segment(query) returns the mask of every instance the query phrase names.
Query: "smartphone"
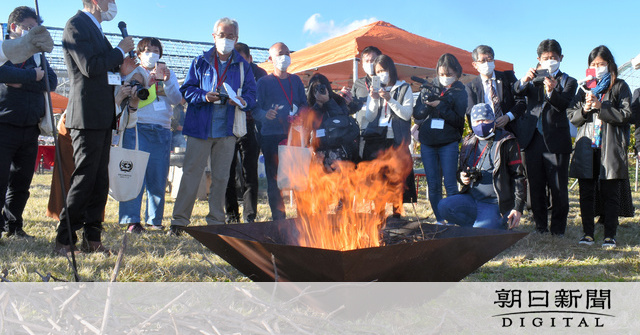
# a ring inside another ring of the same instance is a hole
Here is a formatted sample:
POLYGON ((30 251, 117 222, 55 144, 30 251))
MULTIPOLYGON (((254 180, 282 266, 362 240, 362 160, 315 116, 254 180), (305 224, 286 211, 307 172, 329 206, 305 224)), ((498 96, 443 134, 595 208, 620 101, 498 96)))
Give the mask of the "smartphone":
POLYGON ((165 76, 166 70, 166 63, 158 61, 156 64, 155 72, 156 74, 156 80, 159 81, 163 81, 165 76))
POLYGON ((595 68, 588 68, 586 71, 586 75, 587 77, 590 76, 594 78, 595 79, 586 82, 586 87, 590 89, 594 88, 597 86, 597 82, 595 68))
POLYGON ((372 76, 372 87, 373 91, 377 92, 380 89, 381 85, 380 77, 378 76, 372 76))
POLYGON ((536 71, 536 77, 541 78, 539 77, 543 78, 550 77, 550 74, 548 69, 539 69, 537 70, 536 71))

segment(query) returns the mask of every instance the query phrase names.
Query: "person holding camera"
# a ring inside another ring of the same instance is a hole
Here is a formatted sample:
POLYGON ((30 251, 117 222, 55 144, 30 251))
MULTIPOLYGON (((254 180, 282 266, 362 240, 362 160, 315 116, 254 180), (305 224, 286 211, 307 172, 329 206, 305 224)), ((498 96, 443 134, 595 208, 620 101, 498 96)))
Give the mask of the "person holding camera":
POLYGON ((519 144, 512 134, 496 125, 495 117, 490 105, 485 103, 481 103, 472 107, 470 115, 472 131, 463 141, 459 159, 458 180, 462 185, 460 193, 441 200, 438 206, 439 212, 448 223, 463 226, 469 226, 494 229, 511 229, 518 226, 526 200, 526 185, 524 171, 521 160, 519 144))
POLYGON ((629 178, 627 149, 630 138, 630 124, 632 120, 631 100, 632 96, 628 84, 618 77, 618 68, 611 52, 606 46, 602 45, 592 50, 588 57, 588 67, 594 69, 597 85, 588 92, 583 86, 574 97, 567 111, 569 119, 578 129, 574 150, 569 169, 569 176, 578 179, 579 187, 580 210, 584 235, 578 243, 589 245, 594 244, 594 221, 597 199, 602 203, 602 212, 600 218, 604 225, 604 238, 602 246, 606 248, 616 247, 615 236, 617 232, 621 184, 629 178))
POLYGON ((505 128, 511 131, 510 122, 516 119, 526 111, 526 105, 523 98, 517 97, 513 94, 513 85, 517 80, 513 71, 495 71, 495 64, 494 51, 490 46, 484 45, 480 45, 473 50, 472 55, 473 60, 472 65, 480 75, 467 84, 468 103, 467 106, 467 117, 470 123, 469 115, 472 107, 479 103, 487 103, 491 106, 496 118, 496 127, 501 128, 505 128))
POLYGON ((314 136, 312 143, 316 154, 322 161, 327 171, 333 171, 337 168, 334 161, 350 161, 357 164, 359 157, 358 150, 360 130, 356 121, 349 116, 349 110, 346 100, 340 95, 331 90, 331 85, 327 77, 317 72, 309 79, 309 88, 307 94, 307 100, 313 111, 311 123, 311 127, 314 131, 314 136))
MULTIPOLYGON (((380 55, 375 59, 374 66, 375 73, 380 83, 379 87, 372 83, 366 105, 365 119, 368 123, 363 134, 364 140, 363 161, 374 160, 380 152, 389 148, 402 146, 402 150, 410 156, 409 150, 411 119, 413 112, 414 99, 410 84, 398 79, 397 71, 393 61, 388 55, 380 55)), ((405 181, 405 191, 403 197, 403 203, 416 202, 417 198, 413 168, 405 181)), ((393 217, 399 218, 401 214, 401 204, 394 204, 393 217)))
POLYGON ((429 200, 437 222, 441 224, 443 220, 438 210, 438 204, 442 197, 442 186, 443 178, 447 197, 458 193, 456 173, 458 163, 459 145, 464 130, 465 116, 467 105, 467 94, 464 85, 459 80, 462 75, 462 67, 454 55, 446 53, 439 58, 436 67, 437 77, 433 83, 425 83, 415 106, 413 116, 420 123, 419 138, 421 145, 421 156, 425 171, 428 186, 429 200))
POLYGON ((257 106, 253 113, 254 118, 260 123, 260 144, 264 158, 268 198, 273 220, 281 220, 286 219, 284 203, 277 181, 278 163, 278 144, 287 138, 293 120, 298 117, 299 113, 307 104, 304 86, 300 78, 296 75, 286 72, 291 62, 289 48, 281 41, 271 46, 269 50, 269 60, 273 65, 273 73, 263 77, 258 81, 257 106))
POLYGON ((563 58, 561 45, 555 40, 548 39, 541 42, 537 49, 538 61, 540 65, 538 69, 530 68, 525 76, 514 84, 514 94, 527 99, 527 110, 515 123, 517 139, 524 152, 531 207, 537 231, 541 233, 549 232, 554 235, 564 235, 569 211, 568 186, 568 174, 569 160, 572 148, 570 129, 566 111, 576 91, 578 81, 559 70, 563 58), (552 205, 550 227, 548 223, 548 203, 552 205), (547 187, 550 191, 550 195, 547 194, 547 187))
POLYGON ((187 136, 187 144, 183 167, 183 173, 173 211, 170 234, 180 235, 179 227, 188 225, 196 198, 199 185, 209 158, 211 169, 211 184, 209 192, 209 212, 206 218, 207 224, 225 224, 225 191, 229 178, 230 168, 235 148, 236 138, 232 132, 236 106, 245 111, 250 110, 255 106, 256 84, 250 64, 235 51, 234 46, 238 39, 239 28, 236 21, 225 17, 215 22, 213 35, 215 44, 210 50, 195 58, 180 90, 188 104, 183 130, 183 134, 187 136), (228 88, 237 93, 241 87, 241 94, 238 98, 239 104, 229 98, 228 88))
MULTIPOLYGON (((45 111, 47 107, 43 93, 46 92, 45 71, 48 71, 49 86, 55 88, 57 84, 57 76, 47 62, 41 65, 41 55, 37 54, 20 63, 7 62, 0 67, 0 77, 5 84, 0 84, 0 211, 0 235, 4 231, 7 236, 13 236, 25 238, 34 238, 24 231, 22 214, 29 198, 29 189, 33 177, 38 151, 38 138, 40 134, 39 124, 42 118, 46 116, 45 111)), ((28 34, 30 30, 40 25, 42 21, 33 9, 25 6, 21 6, 14 9, 9 16, 8 21, 9 39, 14 40, 28 34)))
POLYGON ((138 196, 134 200, 119 203, 119 223, 128 225, 127 231, 133 233, 140 233, 145 230, 143 223, 146 227, 156 230, 163 230, 162 223, 164 209, 166 184, 169 168, 172 135, 171 130, 171 120, 173 113, 171 105, 179 104, 182 99, 177 78, 174 72, 167 68, 165 64, 159 61, 163 54, 162 44, 157 38, 145 37, 137 45, 136 53, 140 61, 139 70, 131 73, 141 73, 144 78, 143 82, 135 86, 135 94, 141 99, 138 106, 137 111, 129 106, 129 113, 135 114, 136 122, 128 125, 123 134, 123 147, 127 149, 134 149, 137 141, 140 150, 150 153, 142 188, 138 196), (141 220, 141 213, 142 197, 146 187, 147 201, 144 220, 141 220), (147 93, 147 98, 142 100, 147 93))

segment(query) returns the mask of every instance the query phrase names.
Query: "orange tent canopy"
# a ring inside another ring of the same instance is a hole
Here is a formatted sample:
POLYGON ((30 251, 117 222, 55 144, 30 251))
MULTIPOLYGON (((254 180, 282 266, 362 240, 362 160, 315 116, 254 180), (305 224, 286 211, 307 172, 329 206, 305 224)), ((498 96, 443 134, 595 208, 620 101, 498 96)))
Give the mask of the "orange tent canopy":
MULTIPOLYGON (((385 54, 391 57, 395 62, 399 78, 411 83, 410 76, 427 77, 434 77, 437 61, 442 54, 447 53, 453 54, 461 64, 463 69, 463 82, 467 82, 477 76, 477 72, 472 66, 472 59, 471 52, 443 43, 410 33, 384 21, 379 21, 362 27, 353 31, 295 52, 291 54, 292 62, 287 72, 298 74, 306 84, 308 80, 316 71, 326 75, 336 88, 352 85, 354 75, 358 77, 364 76, 364 71, 359 61, 360 52, 368 46, 376 46, 385 54)), ((496 69, 501 71, 508 70, 513 70, 513 64, 496 60, 496 69)), ((272 63, 266 62, 259 65, 269 73, 273 71, 272 63)))
POLYGON ((63 113, 65 109, 66 110, 68 102, 68 98, 54 92, 51 92, 51 96, 53 109, 53 113, 58 113, 56 114, 63 113))

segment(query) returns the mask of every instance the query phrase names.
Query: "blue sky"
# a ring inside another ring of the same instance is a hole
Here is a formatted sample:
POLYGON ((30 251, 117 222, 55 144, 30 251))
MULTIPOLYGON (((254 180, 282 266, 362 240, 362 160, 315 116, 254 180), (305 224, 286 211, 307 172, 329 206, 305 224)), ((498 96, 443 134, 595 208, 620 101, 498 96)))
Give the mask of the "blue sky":
MULTIPOLYGON (((125 20, 130 34, 199 41, 211 41, 212 26, 216 19, 227 16, 238 20, 240 27, 240 40, 252 46, 268 47, 276 41, 283 41, 294 51, 343 33, 360 25, 379 20, 386 21, 410 32, 470 51, 480 43, 494 47, 496 58, 514 63, 517 77, 524 75, 528 68, 536 65, 536 47, 543 39, 554 38, 561 43, 565 57, 560 69, 579 79, 583 78, 589 51, 603 43, 611 49, 619 66, 640 53, 638 18, 640 14, 640 0, 608 1, 453 1, 327 1, 247 1, 159 0, 117 0, 119 12, 114 21, 105 23, 103 27, 106 32, 118 32, 117 23, 125 20)), ((45 25, 61 27, 82 5, 81 0, 40 0, 39 5, 45 25)), ((5 23, 12 8, 22 5, 34 6, 34 1, 2 0, 1 21, 5 23)))

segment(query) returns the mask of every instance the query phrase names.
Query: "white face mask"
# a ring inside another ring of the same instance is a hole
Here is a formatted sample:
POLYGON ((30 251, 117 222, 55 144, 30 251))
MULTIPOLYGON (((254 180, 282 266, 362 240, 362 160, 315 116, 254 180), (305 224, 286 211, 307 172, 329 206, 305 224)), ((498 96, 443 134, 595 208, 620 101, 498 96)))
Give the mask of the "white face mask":
POLYGON ((389 79, 390 81, 389 73, 387 72, 380 72, 376 75, 380 78, 381 84, 388 85, 389 85, 389 79))
POLYGON ((139 55, 139 57, 141 61, 141 65, 145 68, 150 69, 155 67, 158 60, 159 60, 160 56, 159 54, 151 52, 144 52, 139 55))
POLYGON ((21 37, 27 36, 26 35, 30 32, 27 30, 22 30, 21 37))
POLYGON ((371 76, 375 75, 374 70, 374 64, 372 63, 363 62, 363 68, 366 74, 370 76, 371 76))
POLYGON ((493 61, 491 62, 477 63, 477 69, 480 74, 487 76, 487 77, 492 75, 495 68, 495 64, 493 61))
POLYGON ((216 48, 216 50, 220 53, 224 55, 231 53, 233 50, 235 45, 235 41, 234 40, 223 38, 225 39, 217 39, 217 37, 215 42, 216 48))
POLYGON ((447 87, 454 83, 457 79, 456 77, 453 77, 439 76, 439 81, 442 86, 447 87))
POLYGON ((596 77, 597 79, 601 79, 609 72, 608 70, 608 66, 604 66, 600 67, 595 67, 596 77))
POLYGON ((560 64, 561 63, 557 61, 552 59, 550 59, 541 62, 541 66, 539 66, 543 69, 548 69, 550 73, 551 74, 555 73, 559 68, 560 64))
POLYGON ((280 56, 273 57, 272 60, 275 68, 279 69, 281 71, 286 71, 289 66, 290 66, 291 62, 290 56, 288 55, 278 55, 280 56))
POLYGON ((117 5, 114 3, 109 2, 111 3, 108 3, 108 10, 104 13, 100 8, 102 21, 110 21, 114 19, 117 13, 117 5))

